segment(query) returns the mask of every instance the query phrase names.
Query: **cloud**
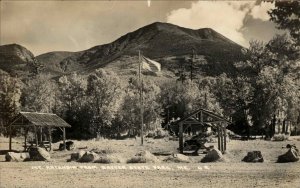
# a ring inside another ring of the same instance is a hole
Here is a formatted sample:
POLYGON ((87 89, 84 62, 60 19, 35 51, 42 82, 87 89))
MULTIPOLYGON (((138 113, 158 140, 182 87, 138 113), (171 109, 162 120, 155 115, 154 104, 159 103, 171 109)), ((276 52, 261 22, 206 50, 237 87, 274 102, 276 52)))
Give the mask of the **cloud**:
POLYGON ((255 5, 251 10, 250 14, 253 18, 258 19, 265 21, 267 21, 271 18, 270 17, 267 12, 268 10, 273 9, 275 8, 275 4, 273 3, 260 3, 262 4, 255 5))
POLYGON ((265 35, 272 35, 272 32, 261 32, 262 29, 258 30, 256 24, 259 18, 260 24, 268 26, 263 20, 268 19, 266 11, 269 7, 265 3, 259 4, 252 1, 248 2, 241 2, 235 1, 231 2, 219 1, 212 2, 208 1, 155 1, 144 1, 45 1, 1 1, 1 16, 0 20, 1 24, 0 40, 1 44, 17 43, 23 45, 37 55, 45 52, 62 50, 67 51, 75 51, 84 50, 93 46, 108 43, 127 33, 135 30, 146 25, 157 21, 174 23, 182 26, 196 29, 206 27, 210 27, 221 33, 234 41, 247 46, 248 38, 242 34, 248 35, 254 38, 266 38, 265 35), (252 27, 244 29, 245 25, 243 21, 250 17, 252 27), (147 2, 151 2, 151 7, 147 6, 147 2))
POLYGON ((213 29, 227 37, 235 42, 240 44, 244 46, 248 46, 248 42, 243 35, 241 31, 244 26, 244 21, 247 16, 251 16, 256 19, 268 20, 267 10, 273 7, 266 3, 258 4, 252 1, 231 1, 233 2, 227 1, 218 2, 212 1, 199 1, 192 4, 190 8, 183 8, 171 11, 167 16, 167 22, 171 23, 185 27, 196 29, 209 27, 213 29))

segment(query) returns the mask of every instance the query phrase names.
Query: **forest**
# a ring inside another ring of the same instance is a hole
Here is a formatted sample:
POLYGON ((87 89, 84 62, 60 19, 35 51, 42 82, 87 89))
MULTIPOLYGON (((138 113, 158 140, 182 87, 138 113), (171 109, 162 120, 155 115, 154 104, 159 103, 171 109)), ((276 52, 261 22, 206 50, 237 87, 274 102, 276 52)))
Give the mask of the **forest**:
MULTIPOLYGON (((183 117, 200 108, 207 109, 225 117, 233 122, 229 127, 234 133, 245 136, 258 135, 264 135, 268 139, 278 132, 276 125, 281 124, 283 132, 289 124, 292 128, 290 134, 297 135, 300 131, 300 32, 299 15, 300 6, 298 1, 287 3, 276 2, 276 8, 270 11, 271 21, 277 24, 278 28, 284 30, 285 34, 275 36, 267 43, 254 40, 250 42, 250 47, 242 50, 243 60, 234 63, 235 74, 229 75, 225 73, 216 76, 200 75, 193 76, 193 66, 184 70, 178 70, 177 79, 169 80, 158 83, 152 80, 150 76, 144 76, 143 89, 143 110, 144 130, 149 131, 164 127, 169 123, 183 117)), ((53 78, 46 74, 33 73, 28 79, 22 80, 0 70, 0 133, 7 135, 9 131, 8 126, 15 117, 19 111, 26 111, 54 113, 66 120, 72 127, 68 132, 68 138, 84 139, 95 138, 97 134, 109 138, 114 138, 118 135, 128 132, 138 135, 140 130, 140 109, 141 105, 139 89, 141 86, 138 81, 137 76, 125 77, 112 71, 100 68, 87 75, 75 73, 53 78)))

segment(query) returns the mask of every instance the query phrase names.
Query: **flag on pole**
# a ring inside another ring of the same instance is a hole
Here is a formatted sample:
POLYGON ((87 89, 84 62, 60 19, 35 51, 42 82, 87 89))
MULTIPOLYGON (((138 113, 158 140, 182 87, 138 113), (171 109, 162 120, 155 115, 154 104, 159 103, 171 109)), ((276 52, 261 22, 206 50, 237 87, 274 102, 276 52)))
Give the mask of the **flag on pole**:
POLYGON ((147 70, 153 72, 160 72, 161 70, 161 64, 157 62, 143 56, 141 56, 142 65, 142 69, 147 70))

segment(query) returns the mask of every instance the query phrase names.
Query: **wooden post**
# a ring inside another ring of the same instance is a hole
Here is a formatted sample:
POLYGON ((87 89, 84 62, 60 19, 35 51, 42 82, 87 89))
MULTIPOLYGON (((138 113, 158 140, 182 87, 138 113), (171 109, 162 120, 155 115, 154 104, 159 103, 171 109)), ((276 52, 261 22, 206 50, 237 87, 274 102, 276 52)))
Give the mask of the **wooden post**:
POLYGON ((25 132, 24 137, 25 138, 24 141, 24 151, 26 151, 27 147, 27 137, 28 129, 25 128, 24 130, 25 132), (27 130, 25 130, 25 129, 26 129, 27 130))
POLYGON ((35 136, 36 145, 38 148, 38 141, 37 128, 38 127, 34 126, 35 136))
POLYGON ((289 130, 290 125, 289 127, 290 123, 290 121, 286 121, 286 127, 285 134, 287 134, 287 132, 291 132, 289 130))
POLYGON ((63 127, 63 138, 64 150, 66 150, 66 136, 65 127, 63 127))
POLYGON ((203 114, 201 110, 200 113, 200 122, 203 123, 203 114))
POLYGON ((51 133, 51 127, 48 127, 49 137, 50 151, 52 150, 52 133, 51 135, 52 131, 51 133))
POLYGON ((221 150, 220 150, 223 154, 224 149, 224 145, 223 132, 223 128, 221 124, 220 132, 221 144, 221 150))
POLYGON ((12 148, 12 129, 10 124, 9 131, 9 149, 11 152, 12 148))
POLYGON ((220 129, 219 125, 217 125, 218 127, 217 126, 218 138, 218 150, 221 150, 220 141, 220 129))
POLYGON ((284 118, 282 125, 282 134, 285 134, 285 132, 286 120, 284 118))
POLYGON ((144 112, 143 101, 143 80, 141 72, 142 72, 142 61, 140 51, 139 49, 139 74, 138 78, 139 82, 140 96, 140 109, 141 125, 141 130, 140 128, 141 132, 140 134, 141 138, 141 145, 143 145, 143 139, 144 133, 142 132, 144 132, 143 128, 144 124, 144 120, 143 116, 144 112))
POLYGON ((224 130, 224 151, 226 151, 226 144, 227 144, 226 142, 227 138, 226 140, 227 135, 227 131, 225 127, 224 130))
POLYGON ((183 153, 183 124, 181 123, 179 123, 179 149, 180 153, 183 153))
POLYGON ((40 144, 44 143, 43 142, 43 138, 41 137, 43 137, 43 133, 42 126, 40 128, 40 144))

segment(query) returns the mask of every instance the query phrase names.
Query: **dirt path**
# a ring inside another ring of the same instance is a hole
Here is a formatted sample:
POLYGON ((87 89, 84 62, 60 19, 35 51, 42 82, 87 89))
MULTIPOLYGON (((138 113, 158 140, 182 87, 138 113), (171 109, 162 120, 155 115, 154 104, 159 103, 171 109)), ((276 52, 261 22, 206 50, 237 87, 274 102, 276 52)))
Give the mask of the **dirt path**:
MULTIPOLYGON (((106 165, 95 163, 89 163, 65 162, 70 158, 70 154, 75 151, 55 151, 51 152, 52 162, 4 162, 4 155, 0 153, 0 187, 54 187, 52 188, 61 187, 85 187, 99 187, 103 188, 110 187, 114 188, 133 187, 149 187, 153 188, 162 187, 183 187, 187 188, 192 187, 220 187, 225 188, 230 187, 241 187, 245 188, 249 187, 291 187, 296 188, 300 187, 300 162, 282 164, 276 163, 277 156, 286 152, 287 148, 281 148, 289 144, 295 144, 300 148, 299 138, 293 138, 291 141, 276 142, 260 140, 242 141, 233 140, 228 143, 228 150, 224 156, 226 160, 223 162, 204 164, 199 162, 203 156, 197 156, 191 157, 192 163, 184 164, 167 163, 163 162, 156 164, 126 164, 126 162, 106 165), (252 163, 252 164, 241 162, 241 160, 248 151, 261 150, 265 160, 264 163, 252 163), (159 171, 156 166, 160 167, 159 171), (69 167, 73 169, 65 169, 69 167)), ((179 142, 164 140, 150 140, 146 140, 144 147, 140 146, 139 140, 125 140, 121 141, 113 140, 91 141, 75 141, 76 147, 87 147, 88 150, 95 149, 103 149, 118 155, 125 160, 131 158, 138 150, 145 149, 153 152, 162 150, 175 152, 179 142)), ((5 151, 8 146, 7 138, 0 138, 0 151, 5 151)), ((13 145, 14 149, 21 150, 21 140, 14 140, 13 145)), ((59 143, 55 143, 53 148, 58 148, 59 143)), ((215 144, 217 143, 209 143, 208 145, 215 144)))
POLYGON ((121 187, 195 187, 260 187, 299 187, 300 183, 300 163, 278 164, 262 163, 262 164, 232 163, 194 164, 159 164, 160 170, 155 169, 159 165, 149 164, 136 164, 132 165, 126 164, 112 164, 108 165, 96 164, 64 163, 50 163, 38 162, 16 163, 8 163, 0 162, 1 169, 0 176, 1 187, 114 187, 112 188, 121 187), (77 169, 66 169, 68 166, 77 169), (118 170, 115 168, 124 168, 118 170))

